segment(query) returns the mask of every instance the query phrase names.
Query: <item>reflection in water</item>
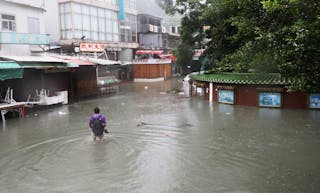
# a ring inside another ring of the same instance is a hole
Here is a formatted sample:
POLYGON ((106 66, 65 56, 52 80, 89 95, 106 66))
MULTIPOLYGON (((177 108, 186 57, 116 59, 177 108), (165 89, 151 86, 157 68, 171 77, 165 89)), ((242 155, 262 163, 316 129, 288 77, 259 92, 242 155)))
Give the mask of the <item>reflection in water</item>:
POLYGON ((70 193, 104 192, 117 193, 129 192, 138 193, 159 192, 237 193, 241 192, 252 193, 286 192, 290 193, 317 192, 320 188, 320 153, 318 149, 320 142, 319 111, 267 109, 210 103, 201 99, 181 97, 170 92, 178 83, 170 81, 162 83, 138 83, 121 85, 116 95, 83 101, 78 103, 37 112, 37 116, 30 114, 24 119, 7 119, 6 128, 0 131, 0 192, 53 192, 70 193), (89 135, 88 120, 95 106, 101 107, 102 113, 106 114, 110 133, 102 144, 93 143, 89 135))

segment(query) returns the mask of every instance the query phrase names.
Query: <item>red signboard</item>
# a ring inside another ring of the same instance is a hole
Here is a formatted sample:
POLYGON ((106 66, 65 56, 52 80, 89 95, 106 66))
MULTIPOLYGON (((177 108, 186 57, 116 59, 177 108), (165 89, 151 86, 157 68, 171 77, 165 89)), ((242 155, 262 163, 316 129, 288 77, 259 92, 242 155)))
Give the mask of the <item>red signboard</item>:
POLYGON ((85 52, 100 52, 104 51, 105 47, 104 44, 96 43, 87 43, 84 42, 80 43, 80 51, 85 52))

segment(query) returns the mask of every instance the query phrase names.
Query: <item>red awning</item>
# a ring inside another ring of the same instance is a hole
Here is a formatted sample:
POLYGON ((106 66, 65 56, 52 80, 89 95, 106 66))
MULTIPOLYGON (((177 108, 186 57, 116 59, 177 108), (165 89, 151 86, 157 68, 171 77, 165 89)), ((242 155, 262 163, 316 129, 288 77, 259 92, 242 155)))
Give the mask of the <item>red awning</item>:
POLYGON ((176 57, 172 54, 168 54, 164 55, 160 55, 161 58, 170 59, 173 61, 176 61, 176 57))

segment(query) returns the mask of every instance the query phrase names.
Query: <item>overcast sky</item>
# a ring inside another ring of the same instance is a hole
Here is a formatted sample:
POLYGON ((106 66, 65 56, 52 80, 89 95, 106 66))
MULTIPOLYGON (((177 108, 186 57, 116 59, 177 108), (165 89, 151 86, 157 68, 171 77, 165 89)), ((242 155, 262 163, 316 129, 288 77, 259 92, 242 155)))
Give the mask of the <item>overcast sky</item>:
POLYGON ((138 13, 142 14, 146 14, 155 16, 163 18, 165 17, 165 11, 155 3, 155 0, 137 0, 137 7, 138 13))

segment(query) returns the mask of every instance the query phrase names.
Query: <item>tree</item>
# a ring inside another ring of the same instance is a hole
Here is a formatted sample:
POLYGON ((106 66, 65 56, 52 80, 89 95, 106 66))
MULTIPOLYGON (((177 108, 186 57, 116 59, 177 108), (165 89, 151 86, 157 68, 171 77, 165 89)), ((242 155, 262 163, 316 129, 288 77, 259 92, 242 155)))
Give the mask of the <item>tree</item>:
POLYGON ((172 0, 158 0, 159 3, 165 8, 167 13, 172 14, 176 12, 184 15, 181 21, 181 25, 180 32, 181 43, 178 47, 176 52, 177 58, 176 64, 182 67, 183 73, 188 72, 187 67, 191 63, 193 54, 192 51, 196 48, 200 48, 200 42, 204 39, 205 35, 202 30, 203 24, 201 17, 202 15, 201 11, 202 11, 205 4, 201 4, 198 0, 191 0, 185 1, 179 0, 175 1, 174 5, 172 0))
POLYGON ((319 62, 320 58, 320 3, 316 0, 207 0, 206 2, 197 0, 177 0, 175 5, 174 10, 185 14, 186 22, 182 22, 182 44, 189 45, 191 49, 194 43, 205 36, 211 40, 207 45, 207 49, 204 54, 208 57, 212 66, 214 66, 213 71, 231 71, 242 72, 253 71, 262 73, 277 72, 284 77, 296 80, 289 88, 303 90, 309 92, 316 92, 320 90, 320 66, 319 62), (210 29, 204 32, 201 28, 205 25, 209 25, 210 29), (200 34, 196 37, 191 35, 200 34))

